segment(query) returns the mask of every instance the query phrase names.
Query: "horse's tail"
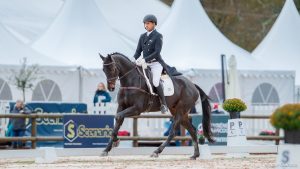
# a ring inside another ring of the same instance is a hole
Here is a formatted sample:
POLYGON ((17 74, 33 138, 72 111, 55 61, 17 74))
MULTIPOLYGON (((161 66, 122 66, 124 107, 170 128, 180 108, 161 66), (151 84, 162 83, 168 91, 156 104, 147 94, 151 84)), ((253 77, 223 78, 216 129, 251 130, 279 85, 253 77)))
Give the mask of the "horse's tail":
POLYGON ((197 89, 198 89, 200 96, 202 104, 202 109, 203 113, 202 124, 203 132, 204 136, 209 140, 207 141, 212 142, 212 143, 216 141, 212 138, 211 123, 211 107, 209 101, 211 99, 207 95, 198 85, 194 84, 197 89))

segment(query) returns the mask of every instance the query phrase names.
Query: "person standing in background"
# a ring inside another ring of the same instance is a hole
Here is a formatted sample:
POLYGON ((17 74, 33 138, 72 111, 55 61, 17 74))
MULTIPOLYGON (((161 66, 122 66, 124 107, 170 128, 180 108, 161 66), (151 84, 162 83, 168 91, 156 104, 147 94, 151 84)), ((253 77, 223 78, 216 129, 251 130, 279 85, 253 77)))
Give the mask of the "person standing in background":
POLYGON ((104 84, 105 83, 100 82, 102 83, 99 83, 96 91, 94 97, 93 102, 95 106, 97 102, 98 104, 99 102, 104 103, 111 102, 111 97, 109 93, 108 93, 104 84))
MULTIPOLYGON (((22 137, 25 135, 26 127, 26 118, 13 118, 9 120, 11 121, 10 122, 12 131, 12 137, 22 137)), ((22 100, 17 100, 15 105, 11 113, 18 114, 30 114, 31 112, 31 110, 27 108, 22 100)), ((13 141, 12 144, 13 148, 22 148, 23 146, 22 142, 20 141, 13 141)))

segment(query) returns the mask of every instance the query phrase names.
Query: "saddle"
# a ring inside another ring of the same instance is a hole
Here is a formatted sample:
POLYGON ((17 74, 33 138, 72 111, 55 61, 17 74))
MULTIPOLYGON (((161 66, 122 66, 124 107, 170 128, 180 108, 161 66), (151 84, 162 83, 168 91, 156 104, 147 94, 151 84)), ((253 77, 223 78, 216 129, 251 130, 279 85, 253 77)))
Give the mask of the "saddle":
MULTIPOLYGON (((172 80, 168 74, 164 71, 163 71, 160 78, 160 82, 162 85, 164 93, 164 96, 172 96, 174 93, 174 85, 172 80)), ((150 70, 150 67, 148 67, 145 72, 145 73, 144 77, 149 80, 152 91, 153 91, 154 87, 152 81, 152 74, 150 70)), ((151 91, 149 85, 147 85, 149 90, 150 91, 151 91)))

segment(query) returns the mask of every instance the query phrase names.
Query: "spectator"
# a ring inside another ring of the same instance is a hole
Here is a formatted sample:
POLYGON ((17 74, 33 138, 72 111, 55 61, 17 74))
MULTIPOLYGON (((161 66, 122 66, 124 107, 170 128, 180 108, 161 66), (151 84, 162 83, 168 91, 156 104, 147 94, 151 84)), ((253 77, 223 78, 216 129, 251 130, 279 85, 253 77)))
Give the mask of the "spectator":
MULTIPOLYGON (((25 135, 26 125, 25 123, 26 119, 27 118, 12 118, 9 123, 10 123, 12 131, 12 132, 11 136, 16 137, 22 137, 25 135)), ((15 105, 11 113, 18 114, 29 114, 32 112, 27 108, 26 108, 23 101, 19 100, 17 100, 15 105)), ((13 148, 22 148, 22 146, 23 146, 21 141, 13 141, 12 144, 13 148)))
POLYGON ((98 84, 98 87, 95 93, 93 102, 94 104, 95 106, 96 104, 97 103, 101 102, 104 103, 111 102, 111 96, 109 94, 106 90, 104 83, 102 83, 102 82, 98 84))

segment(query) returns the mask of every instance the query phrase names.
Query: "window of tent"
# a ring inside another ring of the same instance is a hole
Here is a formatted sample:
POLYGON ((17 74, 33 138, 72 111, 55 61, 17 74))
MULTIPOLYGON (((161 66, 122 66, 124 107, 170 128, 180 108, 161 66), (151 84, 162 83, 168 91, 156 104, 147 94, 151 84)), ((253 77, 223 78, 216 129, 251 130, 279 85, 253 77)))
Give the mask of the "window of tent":
POLYGON ((10 88, 7 82, 0 78, 0 100, 12 100, 12 93, 10 88))
POLYGON ((209 93, 209 97, 210 97, 213 103, 223 103, 224 93, 223 95, 222 84, 221 82, 218 83, 216 83, 211 89, 209 93))
MULTIPOLYGON (((251 105, 249 108, 252 114, 257 115, 271 115, 274 111, 278 107, 280 103, 280 99, 278 93, 276 89, 272 84, 268 83, 261 83, 256 87, 252 96, 251 105)), ((257 135, 263 130, 274 130, 269 121, 269 119, 262 120, 260 119, 253 119, 252 121, 248 123, 249 129, 249 134, 257 135)))
POLYGON ((62 94, 60 89, 58 85, 52 80, 46 79, 48 80, 43 80, 38 83, 35 87, 33 91, 32 97, 32 101, 62 101, 62 94))
POLYGON ((280 102, 279 96, 277 91, 274 86, 269 83, 263 83, 256 87, 256 88, 253 94, 252 99, 252 104, 255 105, 278 105, 280 102))

